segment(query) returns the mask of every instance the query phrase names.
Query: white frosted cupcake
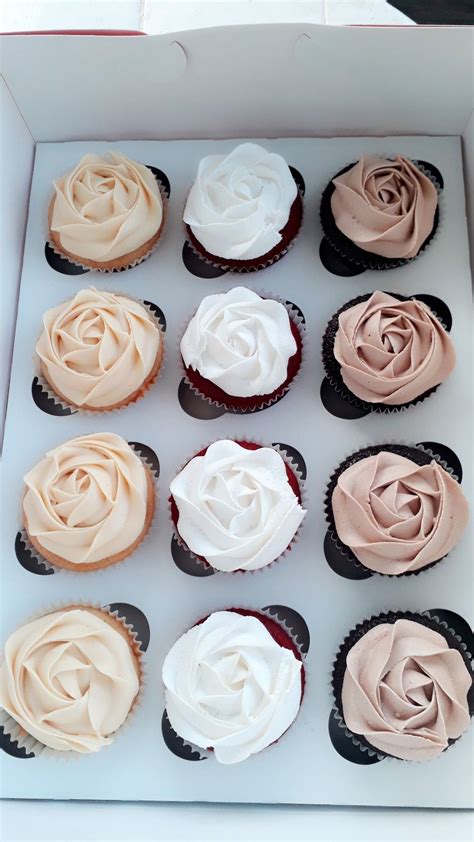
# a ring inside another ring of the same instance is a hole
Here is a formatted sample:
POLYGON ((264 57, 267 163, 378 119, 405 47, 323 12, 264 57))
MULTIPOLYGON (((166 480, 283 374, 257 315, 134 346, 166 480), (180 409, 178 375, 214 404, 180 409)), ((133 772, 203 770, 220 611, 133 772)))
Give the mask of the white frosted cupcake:
POLYGON ((296 311, 288 310, 283 303, 271 298, 266 298, 244 287, 236 287, 227 292, 206 296, 201 302, 197 311, 190 321, 181 340, 180 350, 187 380, 203 397, 228 409, 248 412, 265 408, 285 395, 299 371, 302 361, 303 345, 301 320, 296 311))
POLYGON ((171 517, 179 539, 196 556, 214 569, 222 572, 253 571, 269 566, 290 547, 306 514, 302 506, 300 481, 291 464, 286 463, 276 449, 244 441, 221 440, 214 443, 191 459, 170 483, 171 517))
POLYGON ((300 654, 293 641, 280 625, 265 615, 241 609, 214 612, 179 638, 166 656, 163 666, 167 716, 173 729, 181 738, 200 748, 212 750, 217 761, 223 764, 238 763, 261 751, 279 740, 296 718, 303 698, 305 673, 300 654))
POLYGON ((33 620, 22 626, 10 636, 5 644, 3 662, 0 668, 0 706, 20 727, 19 744, 28 736, 38 741, 40 750, 45 746, 56 751, 84 753, 96 752, 113 741, 115 733, 124 723, 132 708, 139 692, 141 674, 139 646, 119 620, 104 610, 87 606, 72 605, 33 620))
POLYGON ((271 264, 285 253, 299 230, 302 221, 303 203, 291 170, 282 156, 269 152, 261 146, 253 143, 242 143, 228 154, 207 156, 200 161, 196 179, 189 193, 184 213, 187 235, 195 250, 204 258, 224 270, 237 271, 253 271, 271 264))
POLYGON ((66 404, 88 411, 106 411, 122 408, 142 397, 156 379, 162 364, 164 345, 163 335, 150 311, 134 299, 91 287, 80 291, 71 299, 46 311, 43 317, 43 329, 36 346, 42 375, 55 394, 66 404))
POLYGON ((72 171, 54 181, 54 192, 49 209, 49 236, 54 247, 63 256, 90 269, 117 270, 126 268, 149 255, 159 238, 163 228, 165 211, 163 196, 155 176, 149 168, 128 158, 120 152, 112 151, 105 155, 86 154, 72 171))

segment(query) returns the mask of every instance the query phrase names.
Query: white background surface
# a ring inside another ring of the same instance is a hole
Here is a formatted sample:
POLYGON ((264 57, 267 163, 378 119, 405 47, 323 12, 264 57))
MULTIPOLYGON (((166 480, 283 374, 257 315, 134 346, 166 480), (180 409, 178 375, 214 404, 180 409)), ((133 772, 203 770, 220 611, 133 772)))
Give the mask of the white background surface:
POLYGON ((234 24, 282 22, 300 22, 337 25, 358 24, 413 24, 410 19, 383 0, 275 0, 3 0, 0 16, 0 26, 3 31, 13 31, 51 29, 130 29, 141 30, 149 34, 178 31, 187 29, 234 24))
POLYGON ((455 371, 433 397, 405 413, 370 417, 352 422, 336 420, 325 411, 318 398, 321 380, 320 341, 327 320, 349 297, 381 287, 405 293, 431 292, 447 299, 454 318, 452 337, 457 348, 467 347, 470 328, 470 280, 459 138, 285 139, 265 142, 266 147, 278 150, 303 173, 306 185, 304 228, 293 249, 278 264, 257 274, 206 281, 189 274, 182 263, 182 207, 202 155, 233 148, 235 141, 124 142, 118 145, 130 157, 161 167, 170 177, 172 190, 168 226, 158 250, 139 267, 119 275, 63 276, 50 268, 43 257, 46 211, 53 177, 71 168, 87 150, 104 151, 111 146, 103 143, 39 144, 37 148, 19 306, 19 318, 5 444, 4 469, 9 498, 4 505, 3 584, 16 598, 4 603, 1 639, 29 616, 59 601, 90 600, 132 602, 146 612, 153 632, 146 659, 148 677, 139 713, 111 748, 71 763, 43 758, 25 761, 2 755, 4 795, 46 798, 202 800, 441 806, 470 806, 472 795, 472 730, 445 754, 422 768, 388 759, 375 766, 361 768, 339 758, 328 740, 327 721, 331 704, 329 677, 334 655, 346 632, 360 619, 388 608, 449 607, 471 620, 472 556, 465 536, 443 564, 417 577, 395 580, 377 577, 358 583, 338 578, 327 566, 322 551, 325 526, 322 510, 323 489, 331 471, 347 453, 374 440, 439 440, 454 448, 465 466, 464 489, 470 488, 469 358, 460 353, 455 371), (308 683, 300 715, 284 740, 244 763, 222 769, 212 759, 196 764, 174 758, 163 744, 160 730, 163 696, 160 674, 163 657, 175 639, 197 619, 228 604, 258 607, 274 603, 287 604, 304 614, 313 639, 306 665, 308 683), (108 429, 155 448, 161 462, 158 518, 150 538, 124 563, 95 574, 58 573, 49 577, 35 576, 21 568, 12 555, 24 474, 49 448, 74 435, 108 429), (191 578, 174 567, 169 550, 171 533, 166 504, 168 483, 184 460, 213 438, 247 434, 263 442, 283 441, 300 448, 308 467, 309 514, 301 538, 286 560, 254 576, 191 578), (162 307, 168 320, 166 368, 157 385, 136 405, 109 416, 52 417, 39 411, 31 401, 32 357, 42 311, 92 283, 152 300, 162 307), (182 412, 176 397, 181 374, 177 361, 176 344, 184 323, 204 295, 240 283, 294 300, 305 312, 309 334, 302 377, 279 404, 252 416, 226 416, 210 421, 196 421, 182 412), (400 269, 348 279, 328 275, 319 261, 318 197, 332 174, 367 150, 388 154, 396 152, 433 161, 446 178, 439 235, 419 259, 400 269), (451 407, 456 406, 457 422, 453 427, 451 407))

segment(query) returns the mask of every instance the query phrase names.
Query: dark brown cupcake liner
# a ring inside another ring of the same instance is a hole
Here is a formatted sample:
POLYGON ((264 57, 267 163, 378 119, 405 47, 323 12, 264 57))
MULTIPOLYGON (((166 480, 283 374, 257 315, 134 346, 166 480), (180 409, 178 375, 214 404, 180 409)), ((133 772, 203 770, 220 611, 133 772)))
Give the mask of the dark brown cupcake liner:
POLYGON ((291 207, 288 221, 281 231, 282 237, 282 243, 277 244, 270 252, 252 260, 231 260, 214 255, 206 251, 192 231, 189 225, 185 224, 185 233, 189 247, 199 259, 223 273, 247 274, 256 272, 271 266, 285 256, 295 243, 300 233, 304 218, 304 205, 303 198, 305 190, 301 174, 294 168, 290 166, 297 188, 297 195, 291 207), (292 230, 286 243, 286 230, 290 226, 292 230))
POLYGON ((400 267, 413 261, 423 252, 436 235, 440 218, 440 194, 443 188, 443 179, 436 167, 428 162, 413 160, 413 164, 425 175, 429 178, 434 185, 438 193, 438 205, 435 212, 433 227, 430 233, 421 246, 417 254, 410 258, 387 258, 360 248, 346 236, 337 226, 331 209, 331 198, 335 188, 332 180, 351 169, 358 162, 353 162, 345 166, 332 177, 322 195, 320 207, 320 219, 323 232, 331 248, 340 255, 343 260, 355 265, 362 271, 369 269, 374 270, 382 270, 400 267))
MULTIPOLYGON (((339 316, 347 310, 370 299, 373 292, 356 297, 347 302, 332 316, 325 330, 322 341, 322 359, 327 379, 332 387, 342 399, 366 413, 375 412, 385 414, 401 412, 422 402, 436 391, 442 383, 435 386, 408 402, 396 405, 389 405, 382 403, 369 403, 356 396, 345 384, 341 374, 341 367, 334 355, 334 347, 335 339, 339 326, 339 316)), ((419 300, 426 304, 421 295, 406 296, 392 292, 387 293, 402 302, 413 300, 419 300)), ((431 307, 427 305, 443 327, 449 332, 450 326, 431 307)))
MULTIPOLYGON (((389 757, 404 762, 411 762, 387 753, 375 747, 363 736, 352 732, 345 723, 342 702, 342 690, 348 654, 354 645, 369 631, 379 625, 385 623, 394 624, 397 620, 402 619, 418 622, 443 636, 450 648, 455 649, 460 653, 468 670, 472 675, 473 667, 472 662, 474 641, 467 623, 460 617, 456 618, 462 622, 462 633, 457 629, 452 628, 449 620, 443 619, 443 609, 431 609, 422 612, 402 611, 391 611, 374 615, 358 624, 347 634, 339 648, 333 666, 331 677, 331 683, 334 700, 334 714, 340 728, 345 729, 346 736, 361 752, 368 752, 370 756, 375 756, 380 760, 389 757)), ((474 684, 468 695, 469 715, 474 716, 474 684)), ((454 739, 449 739, 447 749, 462 737, 454 739)), ((448 616, 452 612, 446 612, 448 616)))
POLYGON ((396 579, 423 574, 438 564, 449 555, 449 553, 425 566, 415 570, 411 570, 398 574, 380 573, 369 568, 359 561, 349 546, 343 543, 338 535, 332 507, 332 497, 340 475, 351 466, 364 459, 386 451, 409 459, 420 466, 429 465, 434 458, 443 469, 459 482, 459 478, 452 467, 440 455, 430 448, 424 447, 423 443, 411 444, 395 443, 391 442, 384 444, 367 446, 354 452, 343 460, 331 475, 326 488, 324 503, 324 509, 326 520, 329 526, 328 534, 338 553, 341 560, 345 560, 349 569, 367 574, 367 577, 380 576, 385 578, 396 579))

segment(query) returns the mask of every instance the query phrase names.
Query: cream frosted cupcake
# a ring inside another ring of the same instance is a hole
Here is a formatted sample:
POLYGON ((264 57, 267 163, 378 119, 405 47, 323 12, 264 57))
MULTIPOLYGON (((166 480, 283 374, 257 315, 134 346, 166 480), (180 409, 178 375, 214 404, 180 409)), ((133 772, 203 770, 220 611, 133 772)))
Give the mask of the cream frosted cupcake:
POLYGON ((196 179, 189 193, 184 213, 187 235, 195 250, 204 258, 224 270, 237 271, 254 271, 270 264, 285 254, 302 223, 303 203, 291 170, 282 156, 269 152, 261 146, 253 143, 242 143, 228 154, 207 156, 200 161, 196 179))
POLYGON ((275 449, 244 441, 221 440, 214 443, 191 459, 170 484, 171 517, 178 537, 193 554, 216 570, 224 572, 254 571, 268 566, 283 554, 292 543, 306 513, 301 504, 300 481, 291 465, 286 463, 275 449))
POLYGON ((364 448, 343 461, 331 478, 326 499, 326 512, 333 539, 342 543, 342 551, 349 564, 358 563, 371 572, 392 576, 408 575, 431 567, 446 556, 458 542, 467 524, 469 516, 468 504, 458 481, 433 457, 420 448, 388 444, 364 448))
POLYGON ((151 472, 123 438, 113 433, 98 433, 72 439, 51 450, 24 478, 26 487, 22 505, 24 527, 31 544, 40 555, 54 565, 78 572, 86 572, 106 567, 125 558, 135 550, 148 532, 153 516, 155 503, 153 481, 151 472))
POLYGON ((468 729, 470 722, 470 698, 472 683, 472 667, 466 643, 460 643, 454 632, 429 612, 418 614, 411 612, 388 612, 365 621, 351 631, 342 644, 335 661, 332 681, 338 715, 349 732, 349 737, 361 748, 375 749, 379 755, 414 761, 430 760, 439 756, 468 729))
POLYGON ((162 363, 164 344, 163 335, 150 311, 137 301, 126 296, 98 290, 92 287, 80 291, 70 300, 46 311, 43 317, 43 329, 36 346, 42 376, 61 401, 76 408, 89 411, 104 411, 122 408, 142 397, 157 377, 162 363))
POLYGON ((422 400, 431 394, 453 371, 456 360, 454 347, 447 331, 433 311, 420 300, 379 291, 350 300, 329 321, 323 339, 323 362, 328 379, 344 399, 370 411, 398 411, 422 400))
POLYGON ((279 740, 295 720, 301 705, 304 689, 305 673, 300 654, 293 641, 280 625, 265 615, 241 609, 214 612, 197 624, 176 641, 165 658, 162 674, 165 687, 166 712, 172 728, 183 739, 200 748, 212 750, 217 761, 223 764, 238 763, 261 751, 279 740))
POLYGON ((247 412, 262 409, 281 398, 289 389, 301 366, 303 347, 301 320, 296 311, 288 311, 282 303, 272 298, 266 298, 244 287, 236 287, 227 292, 206 296, 201 302, 197 311, 190 321, 181 340, 180 351, 187 379, 193 388, 210 401, 222 405, 227 409, 247 412))
POLYGON ((20 727, 20 744, 27 735, 37 740, 41 748, 45 746, 58 752, 75 752, 83 754, 97 751, 113 742, 115 734, 127 718, 139 693, 141 674, 139 647, 122 623, 105 610, 77 605, 72 605, 33 620, 22 626, 9 637, 5 645, 3 660, 0 670, 0 706, 20 727))
POLYGON ((54 193, 49 208, 49 235, 54 248, 63 256, 91 269, 108 270, 124 269, 147 257, 157 242, 163 229, 165 211, 162 192, 154 175, 146 166, 131 160, 119 152, 112 151, 105 155, 86 154, 72 171, 54 181, 54 193))

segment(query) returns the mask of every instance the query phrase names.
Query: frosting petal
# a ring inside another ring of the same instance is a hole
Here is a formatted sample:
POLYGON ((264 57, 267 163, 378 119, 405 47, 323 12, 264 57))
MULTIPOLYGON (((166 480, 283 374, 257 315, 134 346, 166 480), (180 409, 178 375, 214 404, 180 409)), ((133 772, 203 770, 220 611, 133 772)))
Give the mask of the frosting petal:
POLYGON ((367 568, 383 574, 396 575, 420 569, 442 558, 455 546, 467 524, 469 515, 468 504, 457 481, 434 460, 429 465, 419 466, 411 460, 393 453, 385 451, 358 461, 340 475, 332 497, 332 506, 337 532, 340 539, 367 568))
POLYGON ((50 226, 52 231, 57 233, 62 247, 68 252, 81 258, 102 262, 109 261, 133 252, 154 237, 160 228, 163 220, 163 204, 160 192, 154 175, 146 166, 132 161, 121 153, 112 151, 106 156, 87 154, 72 171, 54 182, 55 191, 50 226))
POLYGON ((363 250, 389 258, 409 259, 416 255, 433 228, 435 212, 438 204, 437 190, 431 180, 408 159, 401 156, 389 160, 375 156, 363 156, 352 168, 332 180, 335 188, 331 198, 331 207, 337 227, 353 242, 363 250))
POLYGON ((288 221, 291 207, 297 195, 297 188, 289 167, 280 155, 269 152, 257 144, 245 143, 238 146, 229 154, 207 156, 200 161, 196 179, 189 193, 184 213, 184 220, 191 228, 192 232, 208 252, 219 257, 246 260, 263 256, 273 249, 281 240, 281 231, 288 221))
POLYGON ((261 621, 254 617, 240 615, 234 612, 223 611, 211 614, 204 622, 195 626, 177 640, 166 657, 163 666, 163 678, 166 696, 166 710, 172 727, 183 738, 203 748, 213 748, 217 761, 226 765, 242 761, 279 739, 295 719, 301 703, 301 663, 292 652, 276 643, 261 621))
POLYGON ((48 747, 61 751, 94 752, 113 741, 113 734, 124 722, 138 693, 139 683, 134 659, 129 645, 119 631, 93 611, 85 609, 74 609, 54 612, 24 625, 10 636, 5 646, 4 660, 0 670, 0 704, 27 732, 48 747))
POLYGON ((306 514, 289 484, 284 461, 274 449, 263 447, 250 451, 233 441, 223 440, 211 444, 204 455, 194 457, 171 482, 170 490, 179 511, 178 532, 192 552, 203 558, 215 569, 227 572, 238 570, 254 570, 264 567, 276 559, 287 549, 306 514))
POLYGON ((421 301, 415 300, 400 301, 387 293, 375 291, 369 299, 345 310, 339 316, 339 325, 334 344, 334 355, 341 367, 342 379, 350 391, 366 402, 398 405, 412 401, 446 379, 455 366, 455 351, 449 336, 439 321, 421 301))
POLYGON ((25 477, 26 491, 23 501, 23 508, 27 533, 49 552, 71 563, 92 563, 120 554, 133 545, 144 530, 147 513, 148 486, 146 468, 125 440, 114 433, 101 433, 75 438, 51 450, 25 477))
POLYGON ((147 310, 139 303, 125 296, 97 290, 93 287, 81 291, 72 299, 45 312, 43 319, 43 330, 36 347, 47 381, 65 398, 78 407, 106 408, 119 404, 140 389, 155 366, 162 344, 161 333, 147 310))
POLYGON ((286 381, 289 359, 296 353, 297 347, 291 328, 289 316, 283 304, 272 299, 262 297, 245 287, 236 287, 226 293, 206 296, 188 325, 181 341, 181 352, 185 365, 198 371, 200 375, 215 384, 230 396, 245 397, 270 394, 286 381))
POLYGON ((459 651, 450 648, 444 637, 421 623, 399 618, 394 624, 380 623, 363 635, 348 653, 342 691, 342 703, 345 722, 350 730, 365 737, 371 745, 393 756, 407 760, 423 760, 437 757, 448 745, 448 740, 457 738, 469 727, 470 719, 467 695, 473 681, 459 651))

